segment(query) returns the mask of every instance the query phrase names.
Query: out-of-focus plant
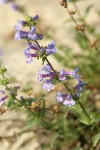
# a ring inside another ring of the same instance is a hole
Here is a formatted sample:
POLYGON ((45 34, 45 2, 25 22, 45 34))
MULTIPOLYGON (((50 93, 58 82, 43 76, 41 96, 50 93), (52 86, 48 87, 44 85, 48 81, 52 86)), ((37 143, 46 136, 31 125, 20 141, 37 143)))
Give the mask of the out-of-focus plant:
POLYGON ((25 11, 25 7, 20 5, 16 3, 16 0, 0 0, 0 3, 3 4, 10 4, 10 6, 13 10, 18 11, 21 13, 25 13, 26 9, 25 11))
MULTIPOLYGON (((92 25, 87 24, 86 19, 90 11, 93 6, 94 5, 90 5, 86 8, 84 16, 82 16, 80 11, 78 7, 76 2, 80 0, 70 0, 68 1, 62 0, 61 3, 62 6, 64 6, 68 13, 70 17, 70 22, 72 21, 75 25, 75 30, 71 29, 73 30, 75 39, 79 45, 81 50, 79 54, 78 53, 74 53, 72 49, 65 45, 59 45, 59 49, 63 48, 64 52, 63 50, 64 55, 61 56, 58 52, 55 56, 59 61, 59 59, 63 60, 61 61, 64 66, 74 68, 79 64, 80 64, 80 69, 83 75, 89 82, 89 86, 92 87, 94 86, 100 89, 100 83, 99 85, 100 80, 99 75, 100 61, 100 57, 99 52, 100 52, 99 48, 100 44, 99 45, 100 37, 100 31, 99 33, 96 29, 96 26, 94 25, 90 26, 92 25), (69 8, 69 4, 68 2, 74 2, 72 3, 75 8, 75 10, 70 10, 69 8), (91 41, 88 36, 88 34, 92 35, 94 37, 94 41, 91 41), (78 14, 78 19, 74 17, 76 13, 77 16, 78 14), (68 63, 69 61, 70 59, 70 63, 68 63)), ((97 10, 98 16, 99 14, 97 10)))

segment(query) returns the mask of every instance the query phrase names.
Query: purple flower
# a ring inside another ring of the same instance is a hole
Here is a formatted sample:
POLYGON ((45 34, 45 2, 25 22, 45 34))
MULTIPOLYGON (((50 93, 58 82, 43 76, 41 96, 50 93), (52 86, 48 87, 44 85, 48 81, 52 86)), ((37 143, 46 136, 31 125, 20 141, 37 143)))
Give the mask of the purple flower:
POLYGON ((51 78, 52 76, 52 74, 48 73, 43 74, 42 70, 39 70, 38 72, 40 76, 38 79, 38 81, 43 81, 44 78, 51 78))
POLYGON ((42 34, 38 34, 37 35, 35 26, 32 26, 32 27, 29 33, 28 34, 28 39, 35 40, 40 40, 44 37, 43 36, 42 34))
POLYGON ((19 26, 15 26, 16 31, 17 31, 15 35, 15 39, 18 40, 23 39, 27 39, 27 34, 29 33, 25 31, 21 31, 19 26))
POLYGON ((64 81, 66 80, 66 72, 63 70, 62 70, 59 75, 59 80, 64 81))
POLYGON ((77 92, 77 95, 79 98, 84 89, 84 86, 87 84, 85 82, 79 81, 79 82, 75 88, 77 92))
POLYGON ((48 63, 44 68, 43 66, 43 69, 38 71, 38 72, 40 76, 38 79, 38 81, 42 81, 46 78, 48 78, 52 81, 54 78, 56 74, 56 73, 52 71, 52 69, 48 63))
MULTIPOLYGON (((40 40, 44 37, 43 36, 42 34, 37 34, 36 31, 36 29, 33 25, 32 27, 30 31, 31 32, 23 31, 19 30, 22 28, 18 26, 15 26, 16 31, 17 31, 15 35, 15 39, 18 40, 23 39, 36 40, 40 40)), ((23 23, 20 22, 21 27, 23 23)))
POLYGON ((5 102, 5 101, 8 97, 5 92, 6 91, 0 90, 0 93, 4 95, 3 97, 0 97, 0 106, 2 106, 5 102))
POLYGON ((51 91, 49 90, 54 89, 54 84, 52 84, 52 82, 55 77, 57 73, 52 71, 52 69, 50 65, 48 64, 44 67, 43 68, 43 69, 38 71, 39 75, 38 81, 42 81, 46 82, 43 84, 43 88, 48 91, 51 91))
POLYGON ((36 15, 32 18, 35 20, 37 20, 39 17, 39 15, 36 15))
POLYGON ((20 27, 24 27, 27 23, 28 22, 21 20, 20 22, 19 20, 19 24, 22 26, 20 27))
POLYGON ((31 39, 36 40, 37 39, 36 28, 33 26, 30 31, 28 35, 28 39, 31 39))
POLYGON ((43 84, 43 89, 47 90, 48 91, 52 90, 53 88, 54 90, 54 84, 51 83, 50 80, 47 80, 46 83, 43 84))
POLYGON ((46 70, 44 71, 50 73, 52 70, 51 66, 48 64, 42 68, 44 69, 42 70, 46 70))
POLYGON ((65 105, 70 106, 68 107, 75 105, 75 101, 73 99, 71 94, 63 94, 59 92, 57 94, 56 100, 57 98, 57 102, 61 102, 65 105))
POLYGON ((39 47, 35 44, 30 43, 32 42, 27 43, 29 44, 29 46, 26 50, 25 48, 24 54, 26 58, 26 63, 31 63, 33 58, 34 57, 38 57, 38 55, 39 47), (30 53, 31 48, 34 52, 35 53, 30 53))
POLYGON ((11 4, 11 8, 14 10, 19 11, 21 10, 21 6, 17 4, 16 4, 13 2, 9 3, 11 4))
POLYGON ((56 53, 55 42, 53 41, 50 45, 49 43, 47 49, 46 47, 46 52, 51 55, 52 54, 56 53))
POLYGON ((67 76, 71 76, 75 78, 79 81, 80 81, 81 76, 77 73, 79 70, 79 68, 75 68, 77 69, 73 72, 74 71, 66 71, 62 70, 59 75, 59 80, 63 81, 67 79, 67 76))
POLYGON ((58 103, 59 102, 63 102, 63 100, 64 100, 62 95, 59 91, 57 94, 58 96, 56 98, 58 103))
POLYGON ((75 101, 73 99, 71 94, 68 94, 66 98, 66 100, 64 100, 63 104, 69 106, 70 107, 74 105, 75 105, 75 101))
POLYGON ((73 76, 79 81, 80 81, 81 76, 77 74, 79 70, 79 68, 76 68, 75 72, 73 72, 73 76))

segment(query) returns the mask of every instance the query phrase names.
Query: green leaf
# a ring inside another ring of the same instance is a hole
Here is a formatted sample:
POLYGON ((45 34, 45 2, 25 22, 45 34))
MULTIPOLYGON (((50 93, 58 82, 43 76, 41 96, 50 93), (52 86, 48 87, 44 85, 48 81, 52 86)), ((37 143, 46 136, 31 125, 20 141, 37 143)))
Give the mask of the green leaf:
POLYGON ((99 122, 100 120, 100 111, 98 112, 96 112, 95 117, 95 122, 99 122))
POLYGON ((97 147, 96 146, 100 140, 100 133, 99 133, 95 135, 92 140, 93 142, 93 147, 97 147))
POLYGON ((77 104, 72 107, 72 108, 76 113, 78 116, 79 121, 84 124, 87 125, 91 125, 93 123, 91 121, 80 107, 79 104, 77 104))

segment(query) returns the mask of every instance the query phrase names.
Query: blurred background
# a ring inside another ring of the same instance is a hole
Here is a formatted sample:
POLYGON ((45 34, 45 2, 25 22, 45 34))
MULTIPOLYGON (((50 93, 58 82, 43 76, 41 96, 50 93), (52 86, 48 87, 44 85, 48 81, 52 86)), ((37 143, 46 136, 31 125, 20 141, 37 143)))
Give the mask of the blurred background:
MULTIPOLYGON (((100 76, 99 78, 100 70, 100 64, 99 62, 100 58, 99 53, 94 47, 91 51, 88 47, 88 45, 85 39, 81 33, 75 30, 75 25, 71 20, 66 10, 60 4, 60 0, 17 0, 14 2, 21 6, 25 8, 25 13, 31 16, 39 15, 40 17, 38 24, 38 30, 44 34, 44 39, 40 43, 44 45, 50 43, 53 39, 56 43, 58 53, 54 56, 50 56, 49 60, 52 62, 53 66, 59 70, 59 71, 63 68, 72 70, 79 67, 84 79, 90 83, 87 86, 87 95, 85 95, 86 101, 89 100, 90 106, 94 104, 95 106, 93 110, 100 110, 100 96, 99 92, 100 88, 100 76)), ((8 75, 12 80, 15 84, 15 82, 19 85, 25 90, 33 90, 33 95, 44 92, 40 83, 38 83, 37 79, 38 73, 37 75, 38 69, 42 69, 41 61, 35 60, 30 64, 26 64, 24 55, 24 51, 27 46, 27 42, 23 40, 17 41, 15 39, 15 30, 14 26, 18 24, 19 21, 24 19, 25 14, 11 8, 9 1, 7 4, 0 4, 0 64, 6 67, 8 71, 8 75), (24 89, 25 85, 28 88, 24 89)), ((31 130, 17 137, 17 133, 26 123, 26 117, 24 113, 13 110, 10 110, 0 116, 0 126, 1 124, 0 133, 0 150, 62 150, 87 150, 88 142, 85 146, 80 146, 80 140, 77 134, 80 134, 79 130, 86 130, 83 126, 75 133, 70 138, 73 142, 67 146, 68 142, 67 143, 68 139, 61 136, 57 143, 55 142, 56 136, 53 142, 51 142, 52 136, 58 131, 54 128, 50 130, 45 131, 39 128, 35 129, 31 133, 31 130), (63 146, 58 144, 60 140, 64 141, 63 146), (37 139, 39 135, 42 138, 37 139), (13 134, 13 138, 9 137, 13 134), (45 143, 47 143, 45 147, 45 143), (50 145, 48 144, 53 143, 50 145), (47 142, 44 141, 47 140, 47 142)), ((81 25, 85 23, 88 27, 86 32, 91 42, 98 41, 100 40, 100 17, 99 0, 79 0, 75 2, 69 2, 69 10, 77 10, 74 16, 81 25)), ((62 127, 58 127, 59 130, 62 130, 62 127)), ((64 131, 68 134, 71 131, 64 131)), ((83 134, 84 137, 84 133, 82 132, 80 138, 83 134)), ((100 46, 99 42, 96 44, 100 46)), ((20 95, 23 93, 21 91, 20 95)), ((65 133, 58 133, 61 134, 65 133)), ((77 121, 76 124, 77 127, 77 121)))

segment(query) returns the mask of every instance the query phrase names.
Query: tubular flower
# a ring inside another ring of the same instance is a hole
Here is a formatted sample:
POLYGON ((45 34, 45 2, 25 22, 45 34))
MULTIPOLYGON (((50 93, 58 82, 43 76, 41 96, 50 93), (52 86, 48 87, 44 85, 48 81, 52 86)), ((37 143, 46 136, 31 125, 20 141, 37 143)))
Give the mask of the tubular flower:
POLYGON ((54 84, 52 84, 50 80, 47 80, 46 83, 43 84, 43 89, 47 90, 48 91, 52 90, 53 88, 54 90, 54 84))
POLYGON ((74 71, 66 71, 62 70, 59 74, 59 80, 63 81, 68 79, 66 78, 68 77, 72 77, 78 80, 79 82, 81 78, 81 76, 77 73, 79 70, 79 68, 75 68, 77 69, 73 72, 74 71))
POLYGON ((26 63, 31 63, 33 58, 34 57, 38 57, 38 55, 39 57, 38 52, 40 48, 35 44, 33 44, 30 42, 28 43, 29 45, 27 49, 25 49, 24 54, 26 58, 26 63), (31 49, 35 52, 33 53, 30 52, 31 49))
POLYGON ((69 107, 73 106, 74 104, 75 106, 75 101, 73 99, 71 94, 61 94, 59 91, 57 94, 56 100, 57 98, 57 102, 59 102, 63 103, 63 104, 68 106, 69 107))
POLYGON ((77 93, 76 96, 80 97, 82 92, 83 92, 84 88, 84 86, 87 84, 85 82, 81 81, 80 80, 75 88, 77 93))
POLYGON ((43 34, 40 34, 36 33, 36 29, 35 26, 32 26, 32 27, 29 33, 28 34, 28 39, 33 40, 33 41, 36 40, 41 40, 43 38, 43 34))
POLYGON ((59 80, 64 81, 66 80, 66 72, 63 70, 62 70, 59 75, 59 80))
POLYGON ((13 2, 10 3, 12 9, 18 11, 20 11, 22 9, 20 5, 16 4, 13 2))
POLYGON ((53 40, 51 44, 48 44, 47 48, 46 49, 47 54, 51 55, 52 54, 56 53, 55 42, 53 40))
POLYGON ((74 105, 75 105, 75 101, 73 99, 71 94, 68 94, 66 98, 63 103, 65 105, 66 105, 70 107, 74 105))
POLYGON ((28 32, 24 31, 21 31, 19 26, 15 26, 16 31, 17 31, 15 35, 15 39, 18 40, 23 39, 27 39, 28 32))
POLYGON ((38 72, 40 76, 38 79, 38 81, 42 81, 46 78, 48 78, 52 81, 54 78, 56 74, 56 73, 52 71, 52 69, 48 63, 44 68, 43 66, 43 69, 38 71, 38 72))
MULTIPOLYGON (((36 31, 36 30, 35 26, 32 26, 30 31, 29 32, 25 31, 21 31, 20 29, 22 28, 18 26, 15 26, 16 31, 17 31, 15 35, 15 39, 17 40, 24 39, 33 40, 31 41, 37 40, 41 40, 43 38, 43 34, 38 34, 36 31)), ((23 22, 20 21, 21 26, 23 26, 24 22, 25 24, 26 22, 21 21, 23 22)))
POLYGON ((50 65, 48 64, 44 67, 43 68, 43 69, 38 71, 39 75, 40 75, 38 79, 38 81, 42 81, 46 82, 43 84, 43 88, 48 91, 51 91, 49 90, 54 89, 54 84, 52 84, 52 82, 55 77, 57 73, 52 71, 52 69, 50 65))

